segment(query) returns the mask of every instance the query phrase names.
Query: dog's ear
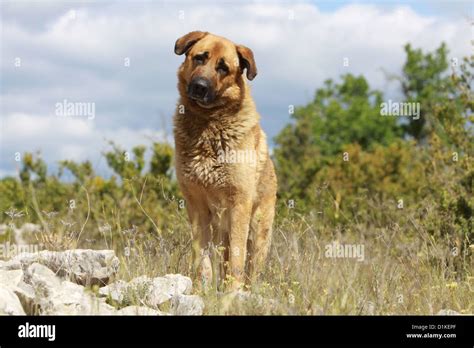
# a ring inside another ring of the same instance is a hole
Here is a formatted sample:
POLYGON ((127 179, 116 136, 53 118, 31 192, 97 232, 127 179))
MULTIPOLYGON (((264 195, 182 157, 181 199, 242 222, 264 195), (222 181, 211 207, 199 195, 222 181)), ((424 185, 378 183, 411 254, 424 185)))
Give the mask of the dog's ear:
POLYGON ((198 41, 208 34, 207 32, 198 31, 194 31, 185 35, 177 40, 175 44, 174 51, 177 55, 181 55, 185 53, 198 41))
POLYGON ((248 80, 252 80, 256 77, 257 73, 257 69, 252 50, 242 45, 236 45, 236 47, 239 59, 239 63, 241 68, 242 74, 244 69, 246 69, 246 75, 248 79, 248 80))

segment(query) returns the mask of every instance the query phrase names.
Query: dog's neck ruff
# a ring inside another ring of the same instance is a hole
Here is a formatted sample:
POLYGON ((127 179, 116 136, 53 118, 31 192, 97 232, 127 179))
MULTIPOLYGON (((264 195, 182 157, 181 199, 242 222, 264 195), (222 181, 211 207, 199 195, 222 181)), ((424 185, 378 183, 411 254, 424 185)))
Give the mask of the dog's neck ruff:
POLYGON ((226 168, 229 164, 223 163, 219 161, 219 155, 230 150, 237 149, 245 136, 249 134, 254 127, 258 126, 258 120, 253 102, 244 103, 241 108, 236 114, 213 118, 205 118, 190 114, 181 114, 177 113, 175 119, 175 125, 176 159, 182 170, 183 176, 188 180, 207 187, 211 186, 220 187, 226 183, 228 174, 226 168))

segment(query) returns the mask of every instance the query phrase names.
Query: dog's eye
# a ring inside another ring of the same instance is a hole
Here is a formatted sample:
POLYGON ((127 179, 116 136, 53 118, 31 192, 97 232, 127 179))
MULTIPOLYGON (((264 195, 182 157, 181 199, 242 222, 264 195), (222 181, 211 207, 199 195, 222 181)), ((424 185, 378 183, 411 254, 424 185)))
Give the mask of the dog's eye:
POLYGON ((217 72, 221 74, 225 75, 229 73, 229 69, 228 66, 223 63, 220 63, 217 67, 217 72))
POLYGON ((202 54, 194 56, 194 59, 193 57, 194 62, 200 65, 204 64, 206 57, 206 55, 205 54, 202 54))

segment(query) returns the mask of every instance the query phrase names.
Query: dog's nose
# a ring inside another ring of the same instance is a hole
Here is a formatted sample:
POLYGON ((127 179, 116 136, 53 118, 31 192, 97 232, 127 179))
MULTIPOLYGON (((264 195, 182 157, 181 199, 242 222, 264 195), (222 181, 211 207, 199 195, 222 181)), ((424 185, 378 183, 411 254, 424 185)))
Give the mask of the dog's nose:
POLYGON ((188 94, 191 98, 196 99, 201 101, 206 100, 209 93, 210 87, 210 81, 206 79, 200 77, 192 80, 188 88, 188 94))

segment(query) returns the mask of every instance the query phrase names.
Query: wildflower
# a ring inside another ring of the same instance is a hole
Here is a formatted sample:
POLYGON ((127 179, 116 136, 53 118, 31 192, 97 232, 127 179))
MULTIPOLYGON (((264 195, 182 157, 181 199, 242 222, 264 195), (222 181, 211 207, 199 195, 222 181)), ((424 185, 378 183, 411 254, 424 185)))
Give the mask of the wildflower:
POLYGON ((58 213, 59 212, 55 211, 48 212, 44 210, 42 211, 44 215, 46 215, 48 219, 50 219, 58 214, 58 213))
POLYGON ((458 283, 456 282, 450 282, 452 283, 448 283, 447 282, 446 287, 449 288, 453 289, 458 287, 458 283))
POLYGON ((13 208, 8 211, 5 212, 5 214, 9 216, 12 219, 20 217, 21 217, 25 214, 21 211, 15 211, 17 210, 13 208))
POLYGON ((137 226, 134 225, 133 224, 131 229, 126 229, 121 232, 125 235, 135 235, 137 231, 137 226))
POLYGON ((111 231, 111 227, 107 222, 105 225, 101 226, 99 226, 99 232, 103 233, 105 232, 109 232, 111 231))
POLYGON ((60 222, 65 226, 68 228, 71 227, 77 223, 75 222, 71 222, 65 221, 61 219, 60 222))

